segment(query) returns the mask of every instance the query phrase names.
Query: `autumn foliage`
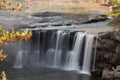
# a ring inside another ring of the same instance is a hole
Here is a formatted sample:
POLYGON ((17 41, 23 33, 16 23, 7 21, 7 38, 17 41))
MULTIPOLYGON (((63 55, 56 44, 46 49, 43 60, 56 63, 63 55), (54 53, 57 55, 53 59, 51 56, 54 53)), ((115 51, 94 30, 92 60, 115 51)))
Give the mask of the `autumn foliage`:
MULTIPOLYGON (((27 30, 29 29, 26 29, 23 31, 22 32, 14 30, 12 27, 12 29, 8 31, 9 30, 5 30, 1 27, 3 26, 0 26, 0 46, 7 44, 9 42, 16 42, 20 40, 24 40, 25 41, 29 40, 32 36, 32 32, 30 31, 27 30)), ((1 61, 7 57, 6 55, 3 55, 3 51, 1 48, 0 53, 0 57, 1 61)))
POLYGON ((21 10, 23 6, 22 7, 22 3, 17 3, 16 6, 13 6, 12 3, 6 0, 0 0, 0 9, 9 10, 19 10, 20 11, 21 10))

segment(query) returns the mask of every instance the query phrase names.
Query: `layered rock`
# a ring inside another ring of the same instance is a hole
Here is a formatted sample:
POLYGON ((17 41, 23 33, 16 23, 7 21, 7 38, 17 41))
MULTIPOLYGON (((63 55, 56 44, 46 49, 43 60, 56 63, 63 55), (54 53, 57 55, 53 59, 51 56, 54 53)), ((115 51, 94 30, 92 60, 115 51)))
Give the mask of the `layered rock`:
POLYGON ((119 61, 120 57, 120 33, 118 32, 106 32, 104 33, 100 33, 98 39, 97 51, 96 54, 97 54, 96 59, 96 67, 99 71, 103 70, 102 75, 103 78, 112 78, 110 77, 116 78, 120 78, 120 73, 119 69, 120 71, 120 65, 119 67, 120 63, 120 59, 119 61))

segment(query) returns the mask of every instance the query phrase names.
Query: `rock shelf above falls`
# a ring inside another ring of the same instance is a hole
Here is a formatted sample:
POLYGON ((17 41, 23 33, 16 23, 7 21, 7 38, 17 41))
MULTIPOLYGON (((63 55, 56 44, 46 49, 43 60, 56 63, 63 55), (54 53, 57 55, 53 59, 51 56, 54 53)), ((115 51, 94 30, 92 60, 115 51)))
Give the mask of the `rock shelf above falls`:
POLYGON ((65 13, 49 12, 44 12, 42 13, 36 13, 31 15, 33 16, 26 16, 26 18, 24 18, 24 19, 18 27, 21 28, 29 28, 31 30, 68 30, 79 31, 83 31, 92 33, 96 33, 94 34, 101 32, 109 31, 113 31, 113 27, 108 25, 109 21, 109 19, 107 15, 103 14, 99 13, 101 14, 95 13, 83 13, 77 14, 69 13, 65 13))

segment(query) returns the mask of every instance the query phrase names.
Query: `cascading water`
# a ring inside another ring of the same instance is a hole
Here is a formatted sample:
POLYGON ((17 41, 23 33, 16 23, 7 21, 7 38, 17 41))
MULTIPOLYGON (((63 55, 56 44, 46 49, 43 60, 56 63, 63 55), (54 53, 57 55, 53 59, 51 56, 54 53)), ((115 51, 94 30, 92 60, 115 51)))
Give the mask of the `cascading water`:
POLYGON ((14 68, 22 68, 23 67, 22 60, 23 55, 23 51, 18 51, 16 61, 14 65, 14 68))
POLYGON ((54 56, 55 54, 54 61, 54 66, 59 66, 61 59, 61 50, 59 49, 60 45, 59 47, 60 42, 60 38, 61 38, 62 31, 58 31, 57 34, 57 38, 56 45, 55 52, 54 56))
POLYGON ((27 65, 27 59, 28 51, 27 50, 23 50, 22 47, 22 42, 20 40, 19 45, 19 49, 17 53, 16 62, 15 60, 14 68, 22 68, 22 67, 27 65))
POLYGON ((50 46, 46 52, 47 62, 46 62, 48 66, 57 67, 62 67, 63 66, 62 57, 63 57, 62 54, 63 56, 63 52, 65 49, 63 51, 63 46, 67 46, 63 44, 66 39, 65 38, 67 35, 68 34, 62 31, 56 31, 58 32, 54 32, 51 37, 50 44, 50 46))
POLYGON ((79 63, 80 57, 82 50, 81 52, 84 36, 85 38, 85 33, 78 32, 77 34, 78 35, 74 37, 76 37, 76 41, 75 39, 73 50, 71 51, 67 54, 66 63, 65 67, 68 69, 73 70, 79 70, 80 68, 79 63))
POLYGON ((40 49, 39 51, 40 47, 40 32, 38 32, 38 37, 37 35, 38 40, 36 41, 38 41, 37 44, 37 48, 33 53, 32 60, 33 58, 32 62, 33 61, 32 63, 35 63, 32 65, 36 65, 39 66, 40 64, 40 49))
POLYGON ((85 50, 84 55, 83 64, 82 71, 83 73, 90 74, 90 70, 91 60, 92 48, 94 36, 92 35, 88 35, 90 34, 86 35, 86 39, 85 48, 84 52, 85 50))
POLYGON ((56 32, 53 32, 50 38, 50 45, 45 54, 46 54, 46 62, 47 64, 45 65, 49 66, 53 66, 54 64, 54 59, 55 47, 54 48, 55 44, 55 36, 56 32))
POLYGON ((94 40, 94 36, 83 32, 76 32, 64 30, 48 30, 42 31, 42 30, 40 31, 34 31, 33 34, 34 39, 33 37, 31 41, 30 40, 31 50, 30 48, 27 52, 23 51, 25 50, 19 49, 16 60, 15 65, 14 67, 19 68, 20 66, 20 68, 28 64, 27 61, 27 57, 23 56, 28 52, 31 52, 25 56, 30 55, 28 56, 32 55, 32 60, 30 57, 29 64, 30 62, 29 68, 31 64, 33 66, 37 66, 52 67, 62 69, 71 70, 75 70, 87 73, 90 73, 91 62, 92 46, 94 40), (38 47, 34 49, 32 45, 36 46, 38 47), (24 62, 23 64, 23 60, 26 60, 25 64, 24 62), (34 36, 37 35, 36 37, 34 36), (39 65, 34 65, 37 64, 39 65), (82 64, 84 65, 81 65, 82 64))

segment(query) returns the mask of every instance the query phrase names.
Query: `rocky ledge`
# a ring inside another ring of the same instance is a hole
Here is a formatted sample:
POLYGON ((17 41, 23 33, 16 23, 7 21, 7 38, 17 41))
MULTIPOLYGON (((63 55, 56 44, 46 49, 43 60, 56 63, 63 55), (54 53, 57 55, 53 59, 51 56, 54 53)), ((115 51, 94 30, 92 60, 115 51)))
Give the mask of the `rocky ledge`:
MULTIPOLYGON (((97 41, 97 45, 96 60, 96 72, 98 72, 97 75, 97 77, 99 72, 99 77, 100 75, 103 79, 108 80, 119 80, 120 78, 120 32, 103 32, 105 33, 100 33, 98 38, 97 41), (100 73, 101 71, 101 75, 100 73)), ((96 74, 93 74, 93 76, 96 76, 96 74)))
POLYGON ((91 23, 95 22, 104 21, 108 19, 108 16, 104 14, 95 12, 96 13, 92 12, 80 13, 79 14, 71 13, 65 13, 51 12, 45 12, 41 13, 36 13, 31 16, 42 17, 52 17, 59 16, 65 19, 67 19, 71 20, 76 23, 80 23, 78 24, 83 23, 91 23))

